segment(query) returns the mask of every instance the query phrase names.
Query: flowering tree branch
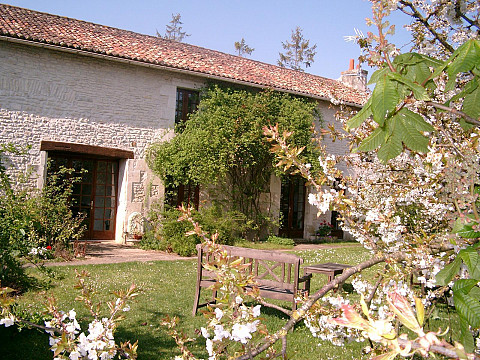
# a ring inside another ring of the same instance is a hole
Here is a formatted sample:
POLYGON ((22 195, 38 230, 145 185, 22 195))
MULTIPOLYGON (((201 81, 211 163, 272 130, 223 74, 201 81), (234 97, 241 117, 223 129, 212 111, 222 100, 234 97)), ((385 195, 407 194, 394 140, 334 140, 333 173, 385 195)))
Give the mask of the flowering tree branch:
POLYGON ((399 0, 399 4, 404 5, 399 7, 400 10, 406 14, 416 19, 423 24, 428 31, 432 34, 437 41, 441 43, 443 47, 451 53, 453 53, 455 49, 448 43, 446 38, 442 35, 437 32, 429 22, 428 19, 423 16, 414 5, 411 1, 405 0, 399 0), (409 7, 411 10, 411 12, 405 10, 405 7, 409 7))
POLYGON ((479 126, 480 126, 480 120, 478 120, 470 116, 463 112, 451 107, 432 101, 428 101, 424 104, 431 106, 441 110, 443 110, 458 116, 462 118, 468 123, 472 125, 479 126))

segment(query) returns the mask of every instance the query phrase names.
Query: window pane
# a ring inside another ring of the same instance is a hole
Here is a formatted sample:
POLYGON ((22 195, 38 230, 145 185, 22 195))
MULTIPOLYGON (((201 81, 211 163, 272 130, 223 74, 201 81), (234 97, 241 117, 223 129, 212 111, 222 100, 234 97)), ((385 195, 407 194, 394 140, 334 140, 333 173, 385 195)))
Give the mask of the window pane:
POLYGON ((103 220, 95 220, 94 223, 94 230, 98 231, 102 231, 103 229, 103 220))
POLYGON ((81 201, 81 206, 85 207, 89 207, 90 205, 91 197, 89 196, 82 196, 81 201))
POLYGON ((72 194, 80 194, 81 190, 81 185, 78 183, 74 183, 72 189, 72 194))
POLYGON ((115 203, 114 198, 106 197, 107 198, 103 198, 105 205, 105 207, 114 207, 115 205, 115 203))
POLYGON ((107 166, 107 162, 103 161, 99 161, 98 164, 97 171, 100 172, 106 172, 107 166))
POLYGON ((112 219, 113 217, 113 209, 105 209, 105 213, 104 218, 107 219, 112 219))
POLYGON ((107 172, 109 173, 105 174, 105 182, 103 182, 109 185, 113 184, 113 181, 114 177, 112 173, 111 172, 107 172))
POLYGON ((105 205, 105 198, 102 196, 96 196, 95 199, 95 207, 102 207, 102 209, 105 205))
POLYGON ((97 219, 103 219, 103 216, 104 212, 103 208, 95 208, 94 213, 94 218, 97 219))
POLYGON ((92 186, 89 184, 83 184, 82 187, 82 195, 91 195, 92 191, 92 186))
POLYGON ((97 184, 105 184, 106 182, 106 174, 104 173, 98 173, 97 176, 97 184))

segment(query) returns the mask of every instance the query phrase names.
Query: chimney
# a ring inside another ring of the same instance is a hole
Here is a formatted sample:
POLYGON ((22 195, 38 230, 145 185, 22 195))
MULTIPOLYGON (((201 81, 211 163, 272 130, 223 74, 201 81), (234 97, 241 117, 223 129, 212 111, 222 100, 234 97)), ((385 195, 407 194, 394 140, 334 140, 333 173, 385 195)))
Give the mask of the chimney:
POLYGON ((367 86, 367 76, 368 72, 366 70, 362 70, 358 64, 356 70, 355 68, 354 59, 350 59, 349 66, 349 70, 341 72, 341 76, 338 80, 348 87, 362 91, 368 91, 367 86))

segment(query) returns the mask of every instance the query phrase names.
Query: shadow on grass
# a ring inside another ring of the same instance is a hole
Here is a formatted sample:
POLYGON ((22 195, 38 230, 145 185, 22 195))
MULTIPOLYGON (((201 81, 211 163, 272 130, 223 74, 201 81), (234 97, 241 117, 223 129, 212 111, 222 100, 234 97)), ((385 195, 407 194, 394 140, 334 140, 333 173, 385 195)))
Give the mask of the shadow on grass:
MULTIPOLYGON (((173 359, 176 355, 180 355, 180 351, 173 337, 168 334, 169 330, 166 326, 161 325, 162 321, 167 315, 166 313, 158 311, 149 312, 149 317, 135 322, 129 326, 122 324, 117 328, 116 337, 117 342, 130 340, 133 343, 138 340, 139 347, 138 354, 138 359, 173 359)), ((205 358, 207 355, 205 349, 205 339, 200 335, 196 333, 196 329, 200 327, 203 319, 199 317, 194 318, 177 312, 168 314, 172 318, 175 316, 179 319, 177 330, 184 333, 187 337, 196 339, 187 343, 187 346, 197 358, 205 358), (191 326, 196 322, 200 326, 191 326)))
POLYGON ((5 360, 29 360, 33 359, 38 360, 49 360, 53 358, 53 353, 49 348, 49 338, 48 334, 36 330, 28 329, 23 329, 20 333, 15 326, 7 328, 0 326, 1 358, 5 360))

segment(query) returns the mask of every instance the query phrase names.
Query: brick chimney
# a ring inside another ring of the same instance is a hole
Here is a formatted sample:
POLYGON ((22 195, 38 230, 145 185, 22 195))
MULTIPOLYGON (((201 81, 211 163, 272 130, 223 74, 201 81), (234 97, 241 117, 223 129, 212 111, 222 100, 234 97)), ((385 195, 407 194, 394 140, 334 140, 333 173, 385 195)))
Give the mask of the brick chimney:
POLYGON ((359 90, 364 91, 368 91, 367 86, 367 77, 368 71, 361 69, 359 64, 355 69, 354 59, 350 59, 349 67, 350 68, 346 71, 341 72, 341 76, 338 80, 347 86, 359 90))

